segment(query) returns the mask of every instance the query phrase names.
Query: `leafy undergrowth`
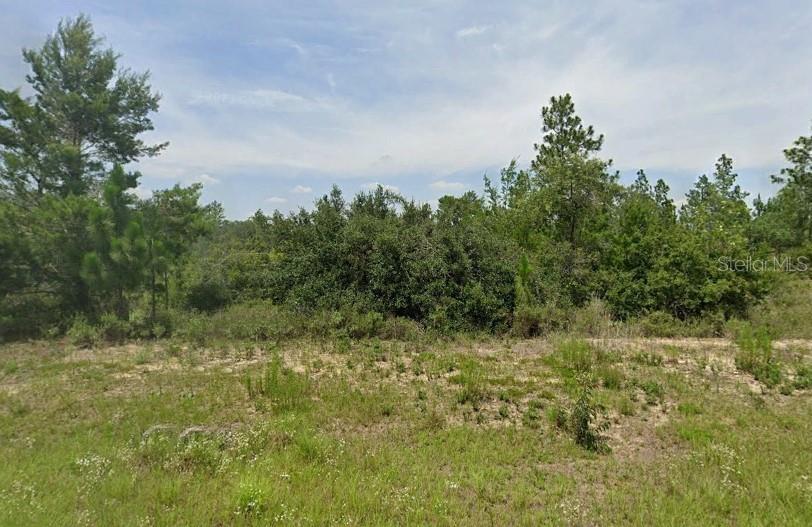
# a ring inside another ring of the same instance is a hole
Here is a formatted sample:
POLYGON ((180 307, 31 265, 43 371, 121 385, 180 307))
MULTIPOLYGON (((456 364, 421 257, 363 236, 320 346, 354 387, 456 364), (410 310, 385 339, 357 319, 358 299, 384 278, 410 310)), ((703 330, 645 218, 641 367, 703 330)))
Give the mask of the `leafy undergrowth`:
POLYGON ((207 350, 174 342, 83 350, 49 342, 0 347, 0 525, 561 525, 658 524, 812 525, 812 404, 809 348, 797 344, 766 353, 766 343, 751 335, 741 338, 738 347, 723 341, 572 340, 459 342, 311 341, 278 345, 235 342, 207 350), (779 383, 761 374, 764 359, 780 372, 779 383), (748 355, 759 367, 744 368, 748 355))

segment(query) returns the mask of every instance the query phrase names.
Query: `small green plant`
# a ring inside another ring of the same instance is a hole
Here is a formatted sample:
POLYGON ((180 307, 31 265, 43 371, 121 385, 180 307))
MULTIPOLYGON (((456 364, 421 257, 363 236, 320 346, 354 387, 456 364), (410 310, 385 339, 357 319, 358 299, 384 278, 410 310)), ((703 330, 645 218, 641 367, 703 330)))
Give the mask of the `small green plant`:
POLYGON ((460 365, 460 371, 449 378, 450 382, 461 385, 461 388, 456 397, 457 403, 461 405, 466 404, 470 404, 474 410, 478 410, 483 402, 490 397, 490 393, 486 385, 484 375, 479 364, 472 360, 464 360, 460 365))
POLYGON ((17 362, 13 360, 7 360, 3 365, 2 370, 4 375, 12 375, 18 371, 19 367, 17 362))
POLYGON ((74 345, 81 348, 90 348, 98 344, 100 340, 100 333, 98 329, 87 321, 83 316, 76 316, 67 332, 68 340, 74 345))
POLYGON ((539 420, 541 416, 539 408, 532 404, 527 407, 527 409, 522 416, 522 421, 523 425, 529 428, 538 428, 539 424, 539 420))
POLYGON ((569 430, 578 445, 590 451, 599 452, 608 452, 608 446, 603 432, 609 427, 607 422, 598 422, 602 408, 594 400, 592 394, 592 380, 587 376, 583 375, 579 377, 580 393, 570 413, 569 430))
POLYGON ((276 356, 270 363, 266 365, 259 376, 253 377, 248 373, 244 378, 244 384, 250 399, 268 399, 278 411, 289 411, 302 408, 309 400, 310 385, 306 377, 283 366, 280 358, 276 356))
POLYGON ((793 383, 793 388, 800 390, 807 390, 812 388, 812 367, 805 365, 801 365, 796 369, 794 382, 793 383))
POLYGON ((263 488, 256 483, 252 482, 241 482, 235 498, 236 504, 234 513, 239 516, 248 517, 261 515, 268 509, 266 494, 263 488))
POLYGON ((618 405, 618 410, 621 415, 627 416, 631 416, 635 414, 636 407, 634 401, 629 397, 624 397, 619 400, 618 405))
POLYGON ((702 408, 694 403, 689 402, 680 403, 677 407, 679 413, 684 416, 691 416, 698 415, 702 413, 702 408))
POLYGON ((624 380, 624 376, 623 372, 616 368, 603 366, 599 368, 596 373, 604 388, 614 390, 618 390, 622 387, 624 380))
POLYGON ((736 339, 736 343, 739 349, 735 359, 736 366, 739 370, 747 372, 753 375, 755 379, 761 382, 769 388, 773 388, 781 383, 782 373, 780 364, 774 356, 772 348, 772 340, 767 330, 763 328, 755 330, 748 324, 742 326, 736 339))
POLYGON ((645 380, 647 381, 637 382, 637 386, 646 394, 646 403, 650 406, 662 401, 665 391, 662 385, 656 381, 652 380, 645 380))
POLYGON ((565 377, 573 377, 591 371, 594 359, 592 347, 586 341, 578 339, 567 339, 557 343, 555 353, 548 358, 548 362, 562 373, 565 377))
POLYGON ((568 415, 565 409, 560 406, 556 405, 548 408, 547 413, 547 417, 550 423, 560 430, 567 430, 568 415))
POLYGON ((125 341, 129 334, 130 328, 128 321, 119 319, 114 313, 104 313, 99 320, 99 327, 102 338, 107 342, 117 344, 119 344, 125 341))
POLYGON ((146 349, 139 349, 139 351, 135 354, 134 359, 134 363, 137 365, 143 365, 149 363, 152 359, 152 355, 150 351, 146 349))
POLYGON ((651 351, 641 351, 632 356, 632 360, 636 363, 641 365, 653 367, 658 367, 663 364, 663 360, 662 356, 655 352, 651 351))

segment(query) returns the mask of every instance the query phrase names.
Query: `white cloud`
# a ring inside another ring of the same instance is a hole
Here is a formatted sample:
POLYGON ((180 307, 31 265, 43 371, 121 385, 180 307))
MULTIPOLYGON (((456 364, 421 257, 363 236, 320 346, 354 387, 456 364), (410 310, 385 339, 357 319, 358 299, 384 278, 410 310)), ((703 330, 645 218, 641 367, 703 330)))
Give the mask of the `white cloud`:
POLYGON ((451 191, 462 190, 467 186, 465 184, 458 182, 451 182, 443 180, 439 180, 434 182, 429 185, 432 189, 436 190, 445 191, 451 191))
POLYGON ((485 25, 477 25, 459 29, 456 33, 456 38, 464 38, 482 35, 489 30, 491 26, 485 25))
POLYGON ((313 191, 312 187, 300 185, 297 185, 291 189, 291 192, 297 194, 307 194, 312 192, 313 191))
POLYGON ((264 201, 267 203, 276 204, 282 204, 287 202, 287 199, 282 197, 273 196, 268 198, 264 201))
POLYGON ((299 95, 276 89, 255 89, 251 90, 223 91, 214 91, 193 93, 188 102, 191 106, 202 106, 219 107, 226 106, 276 110, 311 110, 319 106, 318 102, 306 98, 299 95))
POLYGON ((142 186, 139 186, 128 190, 129 193, 135 196, 139 199, 144 200, 148 199, 152 197, 152 191, 142 186))
MULTIPOLYGON (((639 3, 636 9, 620 10, 610 2, 554 3, 542 9, 523 3, 500 4, 498 20, 489 16, 489 8, 469 7, 464 15, 441 4, 393 7, 380 3, 342 7, 340 17, 330 4, 307 18, 334 38, 313 40, 300 33, 302 9, 291 7, 283 17, 259 7, 227 36, 266 38, 266 46, 290 48, 279 61, 255 68, 260 59, 246 56, 246 67, 217 71, 216 64, 177 51, 177 20, 162 21, 156 38, 145 39, 143 27, 124 17, 93 18, 135 71, 152 70, 152 85, 164 95, 151 142, 172 141, 165 154, 139 164, 144 175, 189 182, 202 172, 221 175, 259 174, 270 177, 299 177, 320 188, 338 179, 394 180, 418 198, 432 198, 439 179, 472 182, 465 176, 503 165, 516 155, 525 162, 532 158, 532 144, 540 139, 539 109, 554 95, 572 92, 579 115, 606 137, 604 156, 614 158, 617 168, 642 168, 689 174, 712 170, 714 161, 722 151, 733 156, 737 169, 771 170, 782 162, 781 151, 799 135, 808 134, 812 105, 807 86, 812 85, 812 68, 797 67, 810 62, 812 11, 804 2, 789 0, 789 6, 759 10, 740 2, 698 17, 689 4, 661 2, 639 3), (340 93, 331 91, 330 75, 339 81, 340 93), (457 46, 456 38, 481 45, 457 46)), ((8 42, 0 20, 0 51, 19 48, 20 38, 8 42)), ((261 203, 266 194, 256 193, 252 198, 261 203)), ((13 67, 21 61, 15 51, 13 67)))
POLYGON ((375 190, 379 185, 385 190, 396 193, 400 193, 400 189, 396 186, 375 182, 374 183, 370 183, 363 185, 363 188, 367 190, 375 190))
POLYGON ((196 177, 194 181, 201 183, 205 185, 210 185, 220 183, 219 179, 213 177, 207 174, 203 173, 196 177))

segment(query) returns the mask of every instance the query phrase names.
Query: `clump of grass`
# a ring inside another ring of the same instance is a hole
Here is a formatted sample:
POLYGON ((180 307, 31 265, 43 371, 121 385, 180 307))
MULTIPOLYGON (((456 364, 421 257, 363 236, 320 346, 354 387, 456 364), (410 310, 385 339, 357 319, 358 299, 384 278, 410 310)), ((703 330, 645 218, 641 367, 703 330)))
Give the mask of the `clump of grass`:
POLYGON ((136 365, 143 365, 148 363, 152 360, 152 355, 149 350, 143 348, 136 352, 133 360, 136 365))
POLYGON ((490 393, 487 387, 485 377, 479 364, 470 359, 462 361, 459 372, 449 378, 450 382, 461 385, 461 389, 456 396, 457 403, 461 405, 470 404, 474 410, 479 410, 481 403, 490 398, 490 393))
POLYGON ((801 365, 796 369, 794 382, 793 383, 793 388, 800 390, 806 390, 812 388, 812 367, 805 365, 801 365))
POLYGON ((555 352, 545 358, 545 362, 558 371, 563 376, 567 378, 573 378, 580 374, 586 373, 592 370, 594 359, 594 351, 590 344, 581 339, 568 339, 558 342, 555 348, 555 352))
POLYGON ((619 390, 622 386, 625 379, 623 372, 616 368, 603 366, 597 369, 596 373, 604 388, 615 390, 619 390))
POLYGON ((651 351, 641 351, 632 356, 632 361, 638 364, 651 367, 660 367, 663 363, 663 358, 658 353, 651 351))
POLYGON ((677 407, 678 412, 684 416, 691 416, 698 415, 702 413, 702 408, 694 403, 688 402, 683 402, 685 403, 680 403, 677 407))
POLYGON ((277 356, 268 364, 264 368, 261 374, 256 377, 246 374, 244 382, 249 398, 253 400, 270 400, 276 409, 280 411, 289 411, 302 408, 309 400, 310 385, 308 379, 303 375, 297 373, 283 366, 281 359, 277 356))
POLYGON ((245 517, 252 517, 261 516, 268 508, 267 495, 263 487, 254 482, 242 482, 239 486, 235 499, 236 503, 234 513, 235 515, 245 517))
POLYGON ((659 382, 652 380, 648 380, 644 381, 639 381, 635 384, 646 394, 646 403, 649 405, 654 405, 663 400, 665 392, 664 388, 659 382))
POLYGON ((99 329, 91 324, 82 316, 76 316, 67 332, 68 340, 74 345, 81 348, 91 348, 97 345, 101 339, 101 335, 99 329))
POLYGON ((14 360, 9 360, 4 363, 2 369, 4 375, 12 375, 17 372, 19 368, 18 363, 14 360))
POLYGON ((547 413, 547 418, 552 425, 561 430, 567 430, 568 426, 568 415, 566 409, 560 406, 556 405, 548 408, 547 413))
POLYGON ((740 348, 735 358, 736 367, 740 370, 747 372, 753 375, 755 379, 761 382, 770 389, 781 383, 782 377, 781 367, 772 350, 772 340, 767 330, 763 328, 755 330, 749 325, 742 326, 736 339, 736 344, 740 348))
POLYGON ((635 414, 635 404, 633 400, 629 397, 622 397, 618 402, 617 408, 620 414, 626 416, 631 416, 635 414))

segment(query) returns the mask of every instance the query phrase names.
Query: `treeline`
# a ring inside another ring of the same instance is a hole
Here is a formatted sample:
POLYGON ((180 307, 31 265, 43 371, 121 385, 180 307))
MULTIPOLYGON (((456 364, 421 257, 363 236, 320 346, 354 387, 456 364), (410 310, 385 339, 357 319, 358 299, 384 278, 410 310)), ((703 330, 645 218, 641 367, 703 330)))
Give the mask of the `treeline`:
POLYGON ((767 202, 757 198, 750 208, 729 157, 721 155, 711 176, 701 176, 678 208, 662 179, 652 183, 641 170, 633 184, 624 187, 609 162, 600 155, 604 137, 580 121, 570 95, 553 97, 542 111, 542 136, 529 167, 511 161, 496 181, 485 180, 484 192, 442 197, 436 210, 381 188, 348 199, 335 187, 309 210, 268 216, 259 212, 244 222, 225 222, 219 204, 200 205, 200 186, 175 187, 141 201, 132 192, 140 175, 124 170, 127 163, 159 154, 166 144, 146 145, 139 136, 153 128, 150 118, 160 101, 148 83, 148 76, 119 69, 115 52, 103 48, 86 17, 64 21, 39 51, 24 50, 33 96, 25 99, 18 91, 0 91, 0 333, 8 338, 61 333, 74 324, 101 323, 143 336, 166 334, 174 324, 172 314, 189 310, 206 312, 249 301, 269 302, 298 315, 333 313, 335 319, 402 317, 441 331, 516 331, 527 336, 566 327, 579 308, 600 302, 617 320, 656 317, 678 320, 705 319, 722 323, 729 318, 746 316, 749 308, 770 290, 776 274, 749 267, 733 270, 725 262, 767 259, 779 254, 812 264, 812 137, 800 137, 785 153, 788 167, 772 178, 781 189, 767 202))

